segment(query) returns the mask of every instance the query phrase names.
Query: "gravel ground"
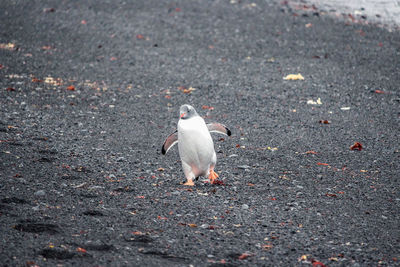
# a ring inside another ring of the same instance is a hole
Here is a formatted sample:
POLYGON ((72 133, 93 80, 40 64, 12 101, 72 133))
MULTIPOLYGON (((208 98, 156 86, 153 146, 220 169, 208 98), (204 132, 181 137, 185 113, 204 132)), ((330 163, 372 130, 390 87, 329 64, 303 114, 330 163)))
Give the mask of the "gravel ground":
POLYGON ((396 266, 400 259, 399 190, 400 150, 399 143, 400 103, 400 32, 351 19, 337 20, 311 6, 294 7, 286 2, 252 1, 20 1, 0 1, 0 221, 1 233, 0 256, 2 266, 305 266, 396 266), (232 137, 214 136, 218 160, 216 168, 222 182, 216 186, 199 180, 193 188, 180 185, 184 178, 176 147, 165 156, 160 154, 163 141, 176 128, 180 104, 191 103, 207 121, 217 121, 229 126, 233 133, 232 137), (283 80, 287 75, 300 73, 305 80, 283 80))
POLYGON ((400 0, 303 0, 302 2, 294 0, 289 2, 291 3, 299 5, 306 3, 306 5, 314 4, 315 5, 329 13, 334 13, 336 17, 342 15, 346 17, 353 16, 353 18, 357 18, 365 23, 370 23, 383 25, 388 28, 398 28, 400 24, 400 0))

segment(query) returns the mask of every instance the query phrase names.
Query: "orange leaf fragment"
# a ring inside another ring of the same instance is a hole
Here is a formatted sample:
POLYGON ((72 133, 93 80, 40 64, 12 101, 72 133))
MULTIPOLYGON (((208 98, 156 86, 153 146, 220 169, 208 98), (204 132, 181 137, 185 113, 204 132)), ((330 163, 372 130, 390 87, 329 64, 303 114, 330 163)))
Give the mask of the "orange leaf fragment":
POLYGON ((0 49, 14 50, 15 46, 15 44, 11 43, 0 43, 0 49))
POLYGON ((144 234, 140 231, 133 231, 132 234, 137 235, 142 235, 144 234))
POLYGON ((31 81, 34 82, 43 82, 43 80, 41 80, 35 77, 33 77, 31 81))
POLYGON ((320 120, 319 123, 324 124, 330 124, 330 121, 326 120, 320 120))
POLYGON ((210 183, 214 185, 219 185, 223 186, 227 185, 223 182, 225 181, 219 180, 215 180, 212 182, 210 183))
POLYGON ((167 220, 167 218, 166 217, 158 216, 157 217, 158 219, 163 220, 167 220))
POLYGON ((312 150, 310 151, 306 151, 305 154, 318 154, 318 152, 312 150))
POLYGON ((116 57, 112 57, 111 56, 110 61, 114 61, 118 59, 116 57))
POLYGON ((255 184, 251 183, 246 184, 249 186, 255 186, 255 184))
POLYGON ((74 91, 75 89, 76 88, 72 85, 71 85, 67 87, 67 90, 74 91))
POLYGON ((87 252, 86 249, 79 247, 75 250, 78 252, 85 253, 87 252))
POLYGON ((263 244, 263 249, 268 250, 272 249, 273 247, 273 245, 271 244, 265 244, 264 246, 263 244))
POLYGON ((188 226, 193 228, 197 227, 197 225, 193 223, 191 224, 187 224, 188 226))
POLYGON ((203 104, 202 109, 214 110, 214 107, 205 105, 204 106, 203 104))
POLYGON ((197 89, 194 89, 196 88, 190 87, 187 89, 183 89, 183 93, 188 94, 189 94, 193 91, 197 89))
POLYGON ((315 267, 319 266, 324 267, 328 267, 322 263, 322 262, 314 260, 312 263, 312 266, 315 267))
POLYGON ((283 79, 286 80, 304 80, 304 77, 299 73, 297 74, 290 74, 284 77, 283 79))
POLYGON ((385 94, 386 92, 378 89, 377 88, 374 92, 378 94, 385 94))
POLYGON ((246 253, 244 253, 242 254, 238 257, 239 260, 243 260, 253 255, 246 253))
POLYGON ((328 193, 324 194, 329 197, 335 197, 336 199, 337 195, 336 194, 328 193))
POLYGON ((87 24, 87 21, 85 20, 81 20, 81 24, 83 24, 83 25, 87 24))
POLYGON ((361 143, 357 142, 356 142, 349 148, 352 150, 357 150, 361 151, 363 147, 361 143))
POLYGON ((317 162, 317 165, 328 166, 330 165, 326 163, 317 162))
POLYGON ((140 196, 135 197, 139 199, 144 199, 146 197, 142 195, 140 196))
POLYGON ((138 39, 144 39, 144 36, 141 34, 137 34, 136 37, 138 39))
POLYGON ((168 99, 171 99, 171 95, 165 95, 164 97, 168 99))

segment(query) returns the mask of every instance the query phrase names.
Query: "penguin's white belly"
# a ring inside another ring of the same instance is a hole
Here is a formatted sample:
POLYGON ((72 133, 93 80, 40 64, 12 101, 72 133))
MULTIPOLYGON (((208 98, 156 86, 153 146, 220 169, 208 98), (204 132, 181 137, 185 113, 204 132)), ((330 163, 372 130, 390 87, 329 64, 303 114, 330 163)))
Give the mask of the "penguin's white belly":
POLYGON ((215 164, 216 158, 213 141, 204 120, 200 117, 197 117, 185 120, 181 120, 178 124, 178 147, 181 160, 187 164, 192 168, 192 171, 196 177, 207 175, 211 164, 215 164))

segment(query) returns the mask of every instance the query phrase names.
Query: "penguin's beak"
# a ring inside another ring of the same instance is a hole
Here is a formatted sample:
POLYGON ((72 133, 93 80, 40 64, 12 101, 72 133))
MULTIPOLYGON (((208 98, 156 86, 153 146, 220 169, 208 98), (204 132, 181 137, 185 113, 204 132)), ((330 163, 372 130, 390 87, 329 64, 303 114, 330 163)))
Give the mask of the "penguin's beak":
POLYGON ((182 113, 180 116, 180 118, 184 117, 186 114, 187 113, 182 113))

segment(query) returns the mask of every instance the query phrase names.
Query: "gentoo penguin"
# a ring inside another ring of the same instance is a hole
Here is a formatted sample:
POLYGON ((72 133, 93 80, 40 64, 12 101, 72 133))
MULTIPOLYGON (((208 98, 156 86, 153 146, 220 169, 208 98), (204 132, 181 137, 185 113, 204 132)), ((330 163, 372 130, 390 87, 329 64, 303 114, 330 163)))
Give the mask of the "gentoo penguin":
POLYGON ((206 124, 203 118, 199 116, 195 109, 191 105, 185 104, 180 107, 180 118, 178 122, 178 126, 176 131, 167 137, 162 147, 162 154, 166 154, 172 146, 178 143, 179 154, 182 162, 182 167, 187 180, 183 185, 193 186, 194 184, 193 180, 201 176, 208 176, 212 185, 218 177, 218 175, 214 170, 216 163, 216 155, 212 138, 211 137, 210 132, 215 132, 230 136, 231 132, 227 127, 219 123, 212 123, 206 124))

